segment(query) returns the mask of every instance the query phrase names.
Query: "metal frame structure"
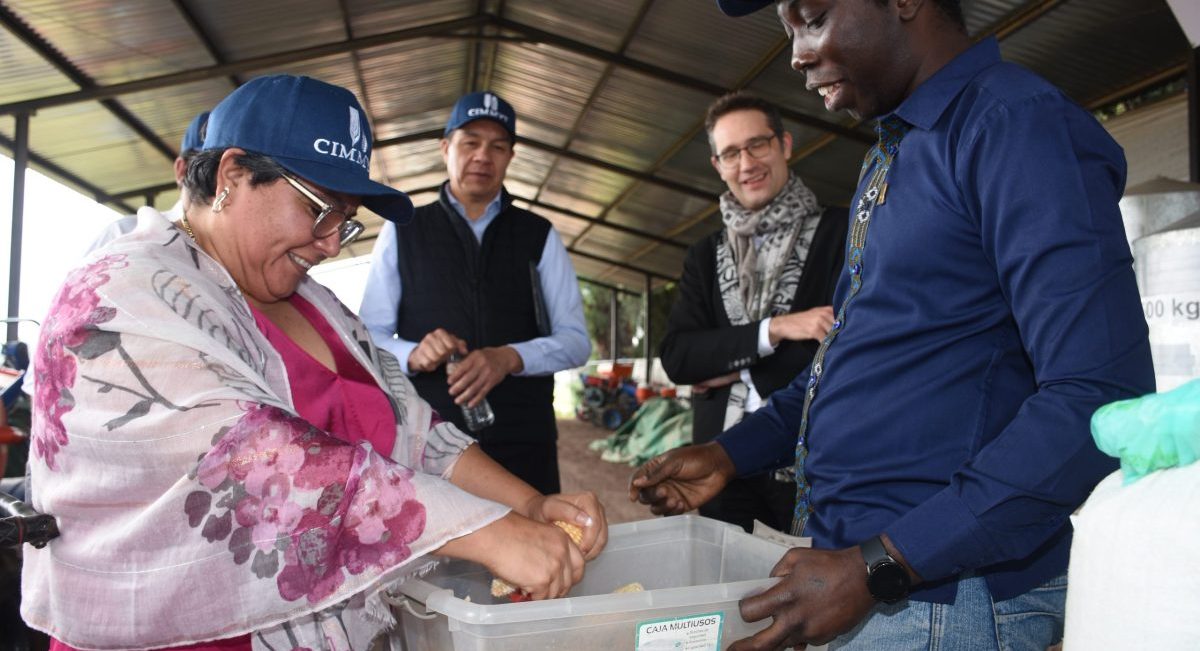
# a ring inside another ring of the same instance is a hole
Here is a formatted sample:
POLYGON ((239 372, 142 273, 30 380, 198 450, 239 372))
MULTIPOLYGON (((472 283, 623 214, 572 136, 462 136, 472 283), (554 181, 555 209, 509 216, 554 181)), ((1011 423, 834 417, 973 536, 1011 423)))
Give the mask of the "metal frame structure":
MULTIPOLYGON (((38 111, 96 101, 162 156, 171 161, 177 152, 122 103, 122 99, 140 93, 163 91, 206 80, 225 78, 236 87, 246 74, 349 54, 358 96, 371 114, 377 98, 371 95, 360 54, 367 50, 426 38, 468 42, 462 92, 492 87, 500 45, 525 44, 552 48, 604 65, 601 73, 560 146, 521 135, 519 145, 551 156, 547 176, 519 201, 532 208, 544 209, 561 218, 585 224, 570 240, 567 249, 577 259, 605 264, 600 272, 582 279, 613 287, 608 277, 621 270, 641 276, 647 300, 654 282, 672 282, 678 275, 634 263, 665 247, 678 253, 697 238, 689 233, 709 220, 718 209, 713 186, 684 182, 664 174, 665 166, 703 131, 703 106, 694 107, 696 117, 668 146, 649 154, 651 164, 636 168, 579 152, 573 148, 601 98, 607 83, 618 71, 633 73, 659 83, 712 96, 755 84, 772 63, 787 55, 788 40, 779 36, 731 85, 718 84, 629 55, 656 0, 636 0, 636 8, 615 49, 606 49, 507 17, 506 0, 475 0, 471 15, 408 28, 363 35, 356 34, 348 0, 337 1, 337 17, 344 38, 338 41, 232 60, 185 0, 172 0, 172 4, 215 64, 113 83, 98 82, 0 0, 0 24, 77 86, 78 90, 0 103, 0 114, 16 117, 15 138, 0 137, 0 146, 13 152, 15 162, 12 236, 10 241, 9 314, 15 314, 19 305, 20 254, 25 170, 30 162, 91 194, 98 201, 132 213, 131 200, 152 198, 175 187, 169 182, 112 193, 29 149, 30 120, 38 111), (560 166, 568 162, 626 178, 631 182, 595 215, 587 215, 546 197, 548 183, 560 166), (662 230, 638 228, 610 218, 644 186, 660 188, 707 204, 662 230), (647 241, 616 258, 583 248, 601 228, 647 241)), ((838 142, 864 146, 874 139, 862 126, 782 106, 784 119, 822 134, 798 145, 790 162, 794 167, 838 142)), ((976 30, 976 37, 994 36, 1002 41, 1012 38, 1070 4, 1070 0, 1029 0, 1016 4, 1000 18, 976 30)), ((1199 50, 1191 50, 1179 59, 1121 88, 1084 101, 1091 109, 1154 84, 1186 76, 1192 89, 1198 81, 1199 50)), ((1194 92, 1189 102, 1192 179, 1200 182, 1200 148, 1195 145, 1200 133, 1200 102, 1194 92)), ((427 129, 378 140, 377 150, 441 137, 440 131, 427 129)), ((391 183, 392 176, 383 164, 383 181, 391 183)), ((979 4, 1005 4, 1000 0, 980 0, 979 4)), ((410 194, 437 190, 425 186, 410 194)))

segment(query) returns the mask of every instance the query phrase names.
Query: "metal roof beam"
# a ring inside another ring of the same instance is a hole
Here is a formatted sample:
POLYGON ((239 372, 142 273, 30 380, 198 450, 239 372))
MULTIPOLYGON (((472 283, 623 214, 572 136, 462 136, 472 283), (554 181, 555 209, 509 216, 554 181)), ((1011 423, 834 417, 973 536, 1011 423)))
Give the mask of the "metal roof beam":
MULTIPOLYGON (((123 196, 112 195, 52 162, 44 157, 30 151, 29 160, 44 171, 85 191, 98 203, 114 205, 127 213, 133 213, 137 210, 124 201, 126 198, 139 197, 146 195, 145 191, 139 190, 137 194, 131 194, 127 197, 123 196)), ((16 143, 10 138, 0 135, 0 146, 6 149, 11 154, 15 153, 16 143)), ((173 182, 169 187, 173 189, 177 186, 173 182)))
POLYGON ((597 227, 607 228, 638 237, 651 240, 659 244, 681 249, 686 249, 688 245, 663 236, 620 224, 603 220, 554 205, 541 200, 535 200, 513 195, 513 198, 534 207, 541 207, 574 219, 587 222, 597 227))
MULTIPOLYGON (((1157 86, 1162 85, 1190 74, 1188 61, 1181 61, 1158 72, 1130 84, 1080 103, 1090 111, 1095 111, 1114 103, 1146 92, 1157 86)), ((1189 78, 1188 89, 1196 88, 1195 84, 1189 78)), ((1191 59, 1195 54, 1189 54, 1186 58, 1191 59)))
POLYGON ((150 195, 156 195, 163 192, 174 190, 178 188, 177 184, 173 182, 164 182, 164 183, 121 192, 110 195, 113 200, 121 200, 138 198, 150 195))
MULTIPOLYGON (((375 115, 371 97, 366 82, 360 55, 357 50, 349 52, 355 78, 364 110, 368 121, 373 120, 375 115)), ((346 0, 338 0, 339 15, 342 21, 344 35, 347 40, 354 40, 353 26, 350 17, 350 13, 346 0)), ((392 181, 389 171, 384 161, 380 160, 378 164, 385 183, 390 185, 392 181)))
MULTIPOLYGON (((629 168, 578 153, 518 135, 517 143, 575 161, 685 194, 711 201, 717 200, 717 195, 692 186, 656 176, 653 174, 629 168)), ((379 149, 422 140, 441 138, 443 134, 441 128, 380 140, 375 143, 375 149, 379 149)))
POLYGON ((262 69, 275 68, 302 61, 421 38, 479 38, 471 34, 454 34, 456 30, 466 29, 488 21, 490 17, 469 17, 326 44, 308 47, 221 64, 166 74, 105 86, 96 86, 76 91, 0 105, 0 114, 11 114, 36 111, 40 109, 111 98, 126 94, 154 90, 262 69))
POLYGON ((678 277, 671 276, 626 263, 615 260, 602 256, 577 250, 569 247, 567 249, 570 254, 597 261, 616 267, 646 275, 655 278, 671 281, 677 281, 678 277))
MULTIPOLYGON (((677 281, 678 278, 655 271, 629 264, 599 255, 591 253, 580 251, 567 247, 567 249, 570 254, 593 260, 655 278, 670 281, 677 281)), ((377 235, 361 238, 355 243, 363 243, 372 241, 377 235)))
MULTIPOLYGON (((601 76, 597 81, 574 122, 564 142, 564 147, 570 147, 578 135, 585 121, 589 116, 596 102, 616 67, 614 63, 607 63, 601 76)), ((618 54, 623 55, 632 39, 640 28, 649 10, 652 0, 643 0, 642 4, 625 33, 617 50, 618 54)), ((556 158, 549 168, 542 182, 538 187, 534 196, 535 200, 539 198, 555 172, 561 159, 556 158)))
POLYGON ((626 176, 685 194, 710 201, 715 201, 718 195, 692 186, 662 178, 650 173, 635 170, 611 163, 521 136, 517 136, 517 142, 565 158, 626 176))
POLYGON ((1031 24, 1043 15, 1054 9, 1066 0, 1031 0, 1013 11, 975 36, 973 40, 977 42, 994 35, 998 40, 1003 40, 1031 24))
MULTIPOLYGON (((509 193, 513 199, 535 207, 541 207, 561 214, 566 217, 588 222, 639 237, 652 240, 660 244, 686 250, 688 245, 650 232, 619 224, 601 221, 596 217, 590 216, 537 199, 531 199, 520 195, 509 193)), ((411 196, 431 192, 438 192, 442 186, 439 184, 405 191, 411 196)))
MULTIPOLYGON (((226 58, 218 49, 215 43, 190 9, 183 0, 173 0, 174 6, 213 60, 220 65, 228 62, 226 58)), ((236 75, 230 75, 229 80, 235 89, 243 83, 236 75)))
MULTIPOLYGON (((467 46, 467 59, 462 94, 467 94, 476 90, 476 81, 479 71, 479 60, 481 56, 482 41, 476 40, 467 46)), ((475 14, 476 18, 483 17, 486 13, 485 0, 477 0, 475 14)), ((478 26, 478 35, 482 35, 485 28, 484 23, 478 26)))
MULTIPOLYGON (((498 43, 508 40, 500 38, 480 39, 488 42, 488 54, 483 62, 482 75, 482 80, 480 84, 480 90, 490 90, 492 81, 495 70, 498 48, 498 43)), ((505 9, 505 0, 497 0, 494 16, 503 16, 505 9)), ((481 37, 485 30, 481 27, 480 31, 481 37)))
MULTIPOLYGON (((718 97, 728 92, 728 88, 615 53, 503 18, 495 18, 501 27, 524 34, 534 40, 619 66, 657 79, 709 94, 718 97)), ((874 137, 843 125, 783 107, 778 107, 783 117, 813 128, 833 133, 870 144, 874 142, 874 137)))
MULTIPOLYGON (((27 46, 85 91, 100 87, 95 81, 31 28, 5 5, 0 2, 0 22, 27 46)), ((105 99, 100 102, 104 107, 140 137, 170 160, 174 161, 177 152, 141 121, 123 106, 114 100, 105 99)), ((37 109, 11 111, 16 114, 24 113, 32 115, 37 109)))

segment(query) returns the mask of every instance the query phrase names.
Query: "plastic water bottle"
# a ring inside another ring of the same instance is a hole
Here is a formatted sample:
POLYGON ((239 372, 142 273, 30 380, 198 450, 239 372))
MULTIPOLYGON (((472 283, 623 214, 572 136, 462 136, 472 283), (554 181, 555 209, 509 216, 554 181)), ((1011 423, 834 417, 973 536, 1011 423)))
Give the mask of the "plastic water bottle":
MULTIPOLYGON (((494 412, 485 398, 473 407, 466 404, 461 405, 462 414, 467 428, 473 432, 478 432, 493 424, 495 420, 494 412)), ((459 353, 453 353, 450 357, 446 366, 447 374, 452 373, 456 365, 463 360, 459 353)))

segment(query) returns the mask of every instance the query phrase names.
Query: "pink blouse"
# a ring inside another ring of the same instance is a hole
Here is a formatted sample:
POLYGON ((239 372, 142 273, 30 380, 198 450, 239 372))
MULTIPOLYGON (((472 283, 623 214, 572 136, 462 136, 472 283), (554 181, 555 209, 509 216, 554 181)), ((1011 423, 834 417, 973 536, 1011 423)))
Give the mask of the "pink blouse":
MULTIPOLYGON (((380 455, 390 456, 396 437, 396 421, 390 402, 367 370, 356 361, 332 328, 316 308, 296 293, 287 300, 315 329, 331 350, 337 371, 331 371, 304 350, 259 311, 250 306, 258 328, 281 356, 289 379, 294 406, 299 416, 314 426, 350 443, 367 440, 380 455)), ((237 637, 166 649, 162 651, 251 651, 251 635, 237 637)), ((51 638, 50 651, 78 651, 72 647, 51 638)))

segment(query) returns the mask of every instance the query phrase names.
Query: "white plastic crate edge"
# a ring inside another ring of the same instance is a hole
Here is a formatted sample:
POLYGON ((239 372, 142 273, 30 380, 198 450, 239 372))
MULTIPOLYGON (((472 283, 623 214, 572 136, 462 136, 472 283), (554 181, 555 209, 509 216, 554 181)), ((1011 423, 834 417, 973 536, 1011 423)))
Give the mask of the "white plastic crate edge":
MULTIPOLYGON (((508 604, 474 604, 455 597, 452 590, 439 588, 423 580, 409 581, 402 586, 401 593, 417 603, 409 605, 419 612, 423 603, 427 613, 439 613, 447 616, 452 630, 459 624, 485 625, 543 621, 580 616, 644 610, 662 605, 673 607, 689 607, 721 601, 734 601, 767 589, 779 580, 765 577, 761 579, 709 585, 711 590, 700 595, 695 586, 649 590, 638 593, 611 594, 573 597, 569 600, 554 600, 508 604)), ((788 548, 782 544, 747 534, 738 526, 692 515, 682 515, 613 525, 609 530, 609 542, 606 549, 621 549, 645 545, 644 536, 658 532, 673 532, 681 521, 693 529, 702 524, 719 532, 722 537, 737 536, 744 537, 747 543, 779 548, 781 556, 788 548), (629 542, 638 538, 644 541, 629 542)))

